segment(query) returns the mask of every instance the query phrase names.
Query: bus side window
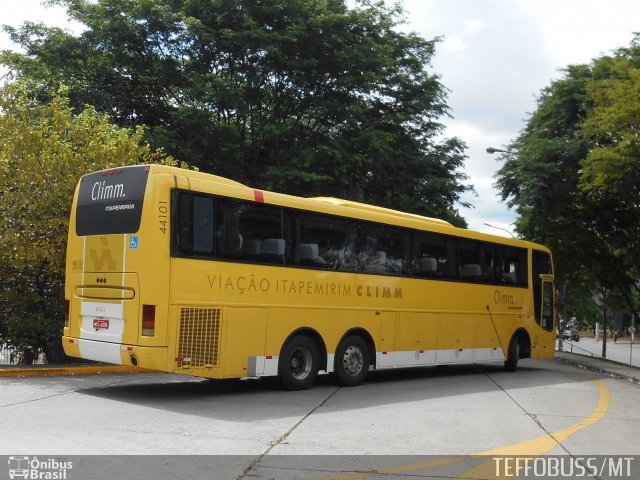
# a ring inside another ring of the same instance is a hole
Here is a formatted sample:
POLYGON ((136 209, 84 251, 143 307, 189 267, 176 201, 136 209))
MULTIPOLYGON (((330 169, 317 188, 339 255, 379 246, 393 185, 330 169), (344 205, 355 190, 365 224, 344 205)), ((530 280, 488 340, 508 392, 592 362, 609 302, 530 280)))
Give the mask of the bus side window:
POLYGON ((191 239, 191 227, 192 223, 191 212, 192 197, 187 193, 179 191, 173 192, 172 205, 174 221, 173 252, 178 255, 187 255, 191 253, 192 242, 191 239))
POLYGON ((217 210, 218 228, 216 233, 218 258, 225 258, 243 260, 262 263, 288 263, 291 257, 291 212, 280 207, 219 197, 217 210))
POLYGON ((237 258, 241 253, 244 243, 244 238, 239 229, 239 219, 241 212, 239 209, 229 208, 224 208, 219 200, 216 215, 216 222, 217 228, 215 237, 216 251, 216 255, 220 258, 237 258))
POLYGON ((301 213, 297 215, 297 243, 295 263, 302 266, 311 266, 315 268, 320 268, 344 271, 354 271, 356 266, 354 224, 348 220, 330 216, 301 213))
POLYGON ((214 209, 214 204, 213 197, 197 196, 193 196, 193 217, 192 221, 193 235, 192 234, 193 242, 192 251, 194 254, 209 255, 213 254, 214 209))
POLYGON ((376 224, 360 223, 357 228, 358 238, 357 237, 358 249, 358 270, 371 273, 380 273, 399 274, 407 272, 406 245, 408 234, 401 229, 376 224))
POLYGON ((496 270, 496 281, 509 285, 527 285, 527 267, 526 260, 527 256, 525 250, 521 249, 500 246, 496 248, 497 257, 496 270))
POLYGON ((472 282, 492 282, 494 277, 493 270, 493 265, 494 261, 493 248, 490 244, 474 241, 460 241, 458 244, 458 253, 457 257, 458 263, 458 275, 461 279, 472 282))
POLYGON ((424 233, 417 233, 413 235, 414 241, 412 269, 415 276, 424 277, 436 277, 449 278, 453 276, 454 255, 455 251, 453 240, 443 236, 435 235, 424 233))

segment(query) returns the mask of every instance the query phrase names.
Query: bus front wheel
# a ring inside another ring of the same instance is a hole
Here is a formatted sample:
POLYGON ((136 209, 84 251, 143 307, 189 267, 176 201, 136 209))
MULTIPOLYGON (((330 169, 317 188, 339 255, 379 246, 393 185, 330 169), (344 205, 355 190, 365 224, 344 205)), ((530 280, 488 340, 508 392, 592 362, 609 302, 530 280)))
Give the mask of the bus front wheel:
POLYGON ((317 376, 319 368, 318 357, 318 349, 314 341, 309 337, 305 335, 297 335, 289 340, 282 349, 278 364, 278 379, 281 386, 287 390, 301 390, 309 388, 314 382, 317 376))
POLYGON ((504 364, 505 371, 514 372, 518 369, 517 368, 518 361, 520 357, 520 344, 518 335, 514 334, 509 345, 508 355, 507 359, 504 364))
POLYGON ((350 335, 341 342, 336 350, 334 365, 335 378, 340 386, 355 386, 363 383, 367 376, 370 362, 369 355, 369 349, 363 338, 357 335, 350 335))

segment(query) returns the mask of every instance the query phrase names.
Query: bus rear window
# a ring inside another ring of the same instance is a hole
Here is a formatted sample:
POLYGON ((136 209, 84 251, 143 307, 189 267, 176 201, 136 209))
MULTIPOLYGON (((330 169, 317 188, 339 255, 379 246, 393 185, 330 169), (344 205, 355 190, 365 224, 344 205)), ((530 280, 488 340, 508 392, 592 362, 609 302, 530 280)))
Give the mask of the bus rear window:
POLYGON ((135 233, 139 230, 145 193, 149 170, 149 166, 132 166, 107 170, 90 174, 83 177, 81 181, 78 195, 76 215, 76 233, 78 236, 135 233))

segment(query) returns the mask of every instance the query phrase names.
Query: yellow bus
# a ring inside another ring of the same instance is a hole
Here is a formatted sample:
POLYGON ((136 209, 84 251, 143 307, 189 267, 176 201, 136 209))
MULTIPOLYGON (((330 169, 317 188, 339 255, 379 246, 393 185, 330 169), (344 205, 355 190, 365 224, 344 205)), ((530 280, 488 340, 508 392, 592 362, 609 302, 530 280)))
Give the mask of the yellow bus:
POLYGON ((66 318, 62 342, 67 356, 214 379, 277 376, 284 389, 305 389, 313 384, 319 372, 333 373, 338 384, 349 386, 362 383, 370 370, 467 363, 504 362, 506 369, 514 371, 520 358, 552 358, 555 344, 554 285, 551 252, 541 245, 457 228, 445 221, 334 198, 303 198, 250 188, 222 177, 167 166, 155 165, 111 169, 83 176, 76 190, 71 213, 66 266, 66 318))

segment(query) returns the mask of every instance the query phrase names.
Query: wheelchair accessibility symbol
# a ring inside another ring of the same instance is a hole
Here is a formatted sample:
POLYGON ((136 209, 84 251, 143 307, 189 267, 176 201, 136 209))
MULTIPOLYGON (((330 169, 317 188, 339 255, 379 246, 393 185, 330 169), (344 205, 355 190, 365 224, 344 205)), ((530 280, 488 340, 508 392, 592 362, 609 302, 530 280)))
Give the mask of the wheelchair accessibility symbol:
POLYGON ((138 249, 139 243, 139 237, 137 236, 131 236, 130 239, 130 249, 138 249))

